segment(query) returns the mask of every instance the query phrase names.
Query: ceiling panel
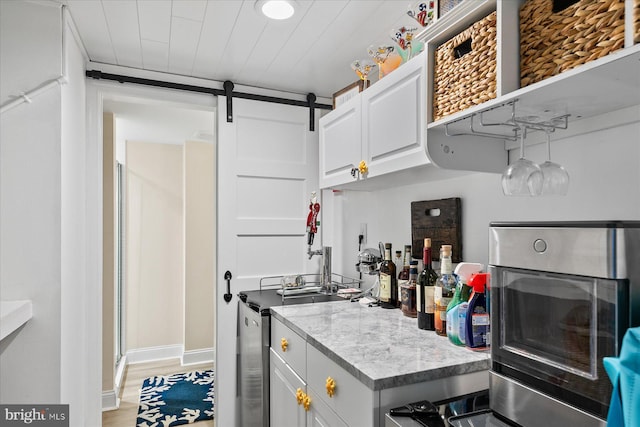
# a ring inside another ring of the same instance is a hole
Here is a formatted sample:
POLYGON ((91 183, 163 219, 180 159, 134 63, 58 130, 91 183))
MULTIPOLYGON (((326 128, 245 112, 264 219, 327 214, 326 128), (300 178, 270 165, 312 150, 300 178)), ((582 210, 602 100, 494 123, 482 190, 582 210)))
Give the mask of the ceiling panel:
POLYGON ((228 79, 234 80, 235 76, 242 72, 244 66, 247 61, 249 54, 256 44, 264 31, 267 24, 265 20, 258 16, 255 12, 252 1, 245 1, 243 4, 224 50, 221 60, 215 65, 214 74, 219 76, 224 80, 228 79))
POLYGON ((139 25, 138 18, 137 3, 126 0, 109 0, 102 2, 111 40, 118 64, 125 66, 138 68, 142 68, 142 62, 139 25))
POLYGON ((178 17, 172 17, 172 29, 169 54, 169 72, 178 74, 191 75, 202 28, 202 22, 178 17))
POLYGON ((145 69, 167 72, 169 71, 169 43, 164 43, 151 40, 143 40, 141 41, 142 49, 142 55, 143 65, 145 69))
POLYGON ((306 37, 312 36, 303 26, 304 18, 308 13, 311 3, 309 0, 304 2, 298 2, 298 7, 295 15, 291 19, 284 21, 278 21, 270 20, 259 14, 254 8, 254 13, 266 24, 265 28, 257 42, 249 53, 243 68, 235 76, 236 80, 244 81, 251 85, 264 86, 262 82, 272 82, 275 76, 269 75, 266 71, 268 67, 281 52, 285 58, 298 55, 298 52, 292 51, 289 47, 288 42, 293 38, 300 37, 300 32, 306 37))
MULTIPOLYGON (((201 21, 204 19, 205 12, 207 7, 207 0, 172 0, 172 15, 175 17, 179 17, 192 20, 201 21)), ((140 1, 147 1, 145 0, 137 0, 140 1)))
POLYGON ((366 49, 371 44, 390 41, 388 34, 392 28, 416 24, 406 13, 408 2, 396 0, 298 0, 298 9, 293 19, 286 21, 269 21, 255 10, 255 0, 56 0, 67 4, 91 61, 121 65, 155 71, 168 72, 219 81, 230 80, 239 85, 249 85, 304 94, 312 92, 318 96, 329 97, 336 91, 358 79, 349 66, 353 60, 367 57, 366 49))
POLYGON ((194 75, 217 80, 221 79, 215 72, 218 65, 221 60, 230 36, 236 23, 243 2, 231 0, 224 1, 220 0, 212 2, 208 5, 204 19, 202 32, 193 68, 194 75))
POLYGON ((137 6, 138 10, 140 27, 140 38, 143 40, 149 40, 168 44, 170 40, 171 28, 171 18, 172 2, 164 0, 146 0, 137 2, 137 6))
POLYGON ((87 51, 89 56, 92 61, 112 64, 116 64, 116 59, 101 2, 97 1, 73 0, 67 0, 65 4, 70 8, 72 18, 77 28, 82 40, 84 46, 87 51))

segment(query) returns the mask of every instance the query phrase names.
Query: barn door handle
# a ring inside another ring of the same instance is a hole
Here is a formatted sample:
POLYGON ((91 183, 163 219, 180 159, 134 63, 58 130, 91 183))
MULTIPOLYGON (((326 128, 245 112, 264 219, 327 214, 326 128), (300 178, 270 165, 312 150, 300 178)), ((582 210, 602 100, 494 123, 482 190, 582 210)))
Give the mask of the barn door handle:
POLYGON ((231 272, 230 271, 226 271, 224 275, 224 279, 226 280, 227 284, 227 292, 223 297, 225 301, 225 302, 229 303, 230 302, 232 298, 232 294, 230 292, 230 283, 232 276, 231 272))

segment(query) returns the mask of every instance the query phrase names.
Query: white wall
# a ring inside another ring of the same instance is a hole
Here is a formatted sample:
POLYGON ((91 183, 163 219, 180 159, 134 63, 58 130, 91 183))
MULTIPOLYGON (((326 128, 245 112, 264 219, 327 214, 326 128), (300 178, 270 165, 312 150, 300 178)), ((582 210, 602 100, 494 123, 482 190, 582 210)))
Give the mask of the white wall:
MULTIPOLYGON (((84 58, 76 40, 67 27, 65 37, 68 84, 62 86, 61 171, 61 304, 61 373, 60 378, 61 402, 70 404, 71 425, 85 425, 85 414, 93 414, 96 409, 95 402, 85 398, 89 394, 83 379, 89 370, 88 357, 88 349, 91 344, 88 339, 86 304, 87 260, 86 241, 87 237, 86 134, 86 101, 84 69, 84 58)), ((94 376, 100 372, 93 372, 94 376)))
MULTIPOLYGON (((84 328, 86 317, 83 304, 86 275, 84 258, 86 233, 85 222, 84 154, 85 128, 84 58, 69 29, 65 28, 69 84, 61 88, 57 85, 32 100, 30 104, 22 104, 2 114, 0 121, 0 296, 3 300, 32 299, 34 317, 23 327, 2 341, 0 348, 0 401, 4 403, 70 403, 72 425, 91 425, 82 422, 90 399, 86 399, 82 379, 88 375, 86 359, 88 344, 84 328)), ((0 2, 0 85, 3 104, 11 97, 34 89, 46 81, 59 77, 62 69, 62 10, 57 3, 0 2)))
MULTIPOLYGON (((15 332, 0 343, 0 399, 3 403, 60 402, 61 323, 61 125, 61 90, 57 86, 33 100, 33 104, 23 104, 2 114, 0 121, 0 296, 3 300, 32 299, 34 317, 22 329, 15 332)), ((59 75, 61 68, 61 14, 58 8, 43 6, 21 2, 0 2, 0 63, 2 67, 0 79, 4 102, 11 95, 27 92, 43 82, 59 75)))
MULTIPOLYGON (((369 192, 345 191, 340 193, 324 192, 325 206, 334 205, 333 211, 325 214, 324 221, 336 221, 330 238, 335 242, 342 241, 344 251, 334 250, 336 261, 347 275, 354 274, 360 223, 368 223, 368 247, 377 247, 378 241, 392 242, 395 249, 411 242, 410 202, 456 197, 462 198, 463 224, 462 223, 464 260, 488 263, 488 226, 491 221, 614 220, 640 220, 640 121, 633 124, 552 142, 552 160, 564 165, 570 174, 570 188, 567 196, 525 198, 507 197, 502 194, 499 174, 477 173, 440 181, 402 186, 390 189, 369 192)), ((546 153, 544 143, 527 148, 527 157, 537 162, 545 160, 546 153)))

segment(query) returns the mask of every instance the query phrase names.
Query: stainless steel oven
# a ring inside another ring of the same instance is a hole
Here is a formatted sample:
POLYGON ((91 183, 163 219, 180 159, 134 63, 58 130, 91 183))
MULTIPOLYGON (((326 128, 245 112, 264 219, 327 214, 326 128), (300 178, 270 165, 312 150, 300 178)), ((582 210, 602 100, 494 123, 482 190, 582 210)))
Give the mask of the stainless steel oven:
POLYGON ((618 355, 624 333, 628 327, 640 325, 640 222, 570 222, 566 223, 491 223, 489 238, 491 336, 490 402, 492 410, 525 427, 540 426, 548 427, 573 425, 588 426, 605 426, 612 388, 602 362, 603 357, 618 355))

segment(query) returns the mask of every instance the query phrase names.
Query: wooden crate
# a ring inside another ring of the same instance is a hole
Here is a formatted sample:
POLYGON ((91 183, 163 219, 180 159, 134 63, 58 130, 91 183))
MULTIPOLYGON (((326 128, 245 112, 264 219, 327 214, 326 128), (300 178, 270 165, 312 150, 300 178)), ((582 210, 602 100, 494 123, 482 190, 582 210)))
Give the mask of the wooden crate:
POLYGON ((554 11, 555 7, 568 0, 527 0, 520 10, 520 52, 521 88, 601 57, 624 47, 624 16, 625 0, 579 0, 562 10, 554 11))
POLYGON ((496 74, 497 52, 496 21, 495 11, 438 47, 435 54, 433 89, 434 93, 433 106, 433 117, 434 121, 454 113, 485 102, 496 97, 496 74))

